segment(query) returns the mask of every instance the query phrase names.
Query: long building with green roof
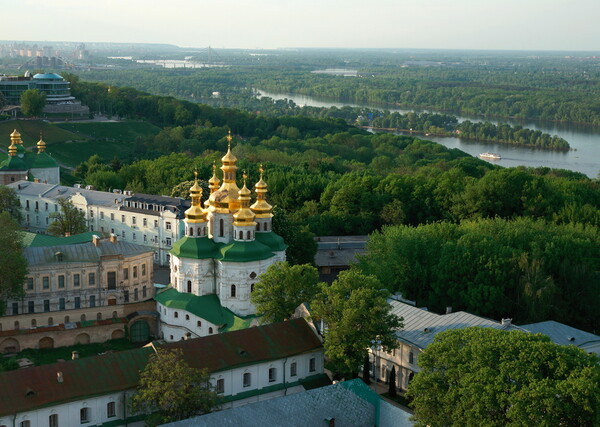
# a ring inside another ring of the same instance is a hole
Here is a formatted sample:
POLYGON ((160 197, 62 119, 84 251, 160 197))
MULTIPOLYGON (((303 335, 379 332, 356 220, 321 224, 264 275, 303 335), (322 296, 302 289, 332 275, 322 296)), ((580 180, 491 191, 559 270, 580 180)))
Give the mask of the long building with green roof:
POLYGON ((202 189, 196 180, 190 191, 192 205, 185 213, 185 236, 175 242, 170 252, 171 287, 157 296, 157 310, 160 314, 160 334, 166 341, 176 341, 183 338, 203 336, 250 325, 256 310, 249 299, 258 278, 268 267, 276 262, 285 260, 286 243, 272 229, 272 208, 267 201, 267 185, 263 178, 264 170, 260 167, 260 179, 255 186, 256 200, 251 206, 251 191, 247 188, 245 174, 243 188, 239 188, 236 182, 237 160, 229 146, 227 154, 222 158, 223 183, 217 176, 215 166, 209 183, 210 193, 208 199, 202 202, 202 189))

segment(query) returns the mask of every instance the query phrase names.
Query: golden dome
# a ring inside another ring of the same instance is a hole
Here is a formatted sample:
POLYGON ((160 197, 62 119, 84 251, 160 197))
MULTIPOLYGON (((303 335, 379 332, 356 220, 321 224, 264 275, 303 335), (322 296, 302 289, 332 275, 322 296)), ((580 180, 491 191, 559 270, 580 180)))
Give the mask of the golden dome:
POLYGON ((257 218, 269 218, 273 216, 272 211, 272 207, 266 200, 266 195, 268 192, 266 183, 263 179, 264 169, 261 164, 259 171, 260 171, 260 179, 255 185, 255 191, 257 195, 257 199, 255 203, 250 207, 255 214, 257 218))
POLYGON ((254 222, 255 216, 254 212, 249 208, 251 192, 246 185, 246 181, 247 177, 244 172, 244 184, 243 188, 239 192, 239 198, 238 198, 240 207, 238 211, 233 215, 234 221, 234 226, 256 226, 256 223, 254 222))
POLYGON ((15 129, 14 130, 10 135, 11 138, 15 137, 19 137, 22 135, 17 131, 19 130, 15 129))
POLYGON ((16 144, 22 144, 21 135, 17 130, 18 129, 14 129, 14 131, 10 134, 11 144, 13 143, 16 144))
POLYGON ((187 222, 194 223, 199 223, 207 221, 206 216, 206 212, 202 209, 201 204, 202 189, 198 183, 198 174, 197 170, 194 171, 195 179, 194 183, 190 190, 190 194, 192 201, 192 206, 185 211, 185 215, 187 222))
POLYGON ((228 131, 227 139, 228 143, 228 150, 224 157, 223 155, 222 160, 223 165, 235 164, 237 162, 237 158, 235 157, 231 151, 231 139, 232 141, 231 131, 228 131))
POLYGON ((222 158, 223 164, 221 168, 223 175, 223 182, 220 188, 209 195, 209 209, 214 212, 215 211, 219 213, 232 213, 240 208, 238 197, 240 191, 236 183, 237 159, 231 152, 231 135, 229 132, 228 139, 228 153, 222 158))
POLYGON ((8 149, 9 156, 13 157, 16 156, 17 150, 17 149, 13 142, 11 142, 11 144, 8 149))
POLYGON ((43 152, 45 151, 46 145, 45 141, 43 141, 42 136, 40 133, 40 139, 37 143, 38 154, 43 152))
POLYGON ((214 161, 212 166, 213 172, 213 176, 209 179, 208 184, 209 182, 209 189, 213 190, 214 187, 214 190, 218 189, 220 182, 219 178, 216 175, 216 165, 214 161))

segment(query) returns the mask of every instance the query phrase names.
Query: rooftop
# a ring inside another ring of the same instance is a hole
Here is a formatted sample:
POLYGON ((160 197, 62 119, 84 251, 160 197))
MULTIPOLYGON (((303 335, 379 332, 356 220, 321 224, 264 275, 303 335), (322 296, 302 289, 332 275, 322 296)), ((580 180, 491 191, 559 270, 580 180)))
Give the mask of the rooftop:
POLYGON ((42 247, 83 243, 91 242, 93 236, 98 233, 93 232, 87 232, 66 237, 59 237, 50 235, 27 232, 23 232, 23 243, 24 247, 42 247))
POLYGON ((534 333, 541 333, 548 336, 554 343, 561 345, 574 345, 581 348, 585 348, 594 345, 600 344, 600 336, 577 329, 555 321, 545 321, 521 326, 522 328, 534 333))
POLYGON ((49 184, 26 181, 19 181, 7 185, 13 188, 19 196, 41 197, 50 200, 57 200, 61 198, 69 198, 77 194, 81 194, 86 199, 88 204, 104 206, 115 206, 115 199, 119 202, 130 197, 126 195, 79 188, 63 186, 54 184, 49 184))

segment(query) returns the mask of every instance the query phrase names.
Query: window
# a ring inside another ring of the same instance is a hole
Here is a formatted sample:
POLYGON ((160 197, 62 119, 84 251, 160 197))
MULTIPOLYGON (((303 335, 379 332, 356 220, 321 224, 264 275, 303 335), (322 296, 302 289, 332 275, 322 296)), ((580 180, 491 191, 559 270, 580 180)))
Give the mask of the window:
POLYGON ((316 370, 316 360, 313 356, 313 358, 310 358, 309 363, 309 372, 315 372, 316 370))
POLYGON ((191 227, 189 227, 189 235, 192 236, 194 235, 194 229, 191 227))
POLYGON ((80 274, 74 274, 73 277, 73 283, 74 287, 79 287, 80 285, 80 274))
POLYGON ((39 210, 39 203, 37 200, 35 203, 35 209, 36 211, 39 210))
POLYGON ((125 215, 121 215, 121 219, 122 223, 125 223, 125 215))
POLYGON ((176 310, 174 313, 174 317, 177 318, 178 318, 178 313, 176 310))
POLYGON ((95 286, 95 272, 94 274, 93 272, 88 274, 88 285, 91 286, 95 286))
POLYGON ((125 239, 125 231, 122 231, 121 234, 123 239, 125 239))
POLYGON ((188 293, 192 293, 192 282, 188 280, 187 283, 187 291, 188 293))
POLYGON ((94 213, 92 209, 90 212, 90 218, 93 218, 94 217, 94 213))
POLYGON ((237 297, 236 296, 236 287, 235 285, 231 285, 231 295, 229 295, 233 298, 237 297))
POLYGON ((46 276, 42 278, 43 284, 43 289, 49 289, 49 278, 50 277, 46 276))
POLYGON ((135 288, 134 291, 134 301, 137 301, 139 299, 139 295, 138 288, 135 288))
POLYGON ((128 280, 129 278, 129 273, 128 275, 129 271, 128 268, 124 268, 123 271, 123 278, 124 280, 128 280))
POLYGON ((290 376, 292 377, 297 376, 297 366, 296 362, 292 362, 290 365, 290 376))
POLYGON ((102 320, 102 313, 97 313, 97 320, 102 320))
POLYGON ((100 219, 104 219, 104 212, 102 211, 100 211, 100 219))
POLYGON ((190 320, 189 314, 188 316, 186 313, 185 318, 185 320, 188 321, 190 320))
POLYGON ((44 300, 43 305, 44 303, 44 312, 49 312, 50 310, 50 300, 44 300))
POLYGON ((60 298, 59 301, 59 310, 65 310, 65 298, 60 298))
POLYGON ((49 219, 47 216, 45 219, 46 225, 50 224, 49 223, 49 219))
POLYGON ((53 414, 49 416, 49 427, 58 427, 58 414, 53 414))
POLYGON ((413 351, 410 351, 408 355, 409 363, 409 364, 413 364, 414 362, 414 355, 413 351))
POLYGON ((33 290, 34 288, 34 282, 33 278, 29 277, 27 279, 27 290, 33 290))
POLYGON ((80 413, 80 421, 82 424, 85 423, 89 422, 89 408, 81 408, 80 413))
POLYGON ((134 215, 132 218, 132 225, 136 225, 137 221, 136 222, 136 218, 134 215))
POLYGON ((251 238, 251 231, 247 231, 247 240, 250 240, 251 238))
POLYGON ((93 295, 91 295, 89 299, 89 306, 91 307, 95 307, 96 305, 95 296, 93 295))
POLYGON ((224 393, 224 379, 219 379, 217 380, 216 389, 216 393, 220 394, 224 393))
POLYGON ((132 233, 132 238, 135 242, 136 240, 136 233, 132 233))
POLYGON ((19 330, 20 328, 20 326, 19 321, 15 321, 14 324, 14 328, 15 330, 19 330))
POLYGON ((202 325, 201 321, 197 321, 197 326, 199 329, 202 325))
POLYGON ((243 387, 250 387, 251 385, 251 373, 244 373, 243 376, 243 387))
POLYGON ((48 319, 48 325, 53 325, 54 323, 53 319, 54 318, 50 317, 48 319))
POLYGON ((267 231, 267 223, 265 223, 267 222, 263 223, 263 231, 267 231))
POLYGON ((48 207, 49 207, 48 203, 45 203, 45 211, 48 211, 48 207))
POLYGON ((158 220, 154 220, 154 228, 158 228, 158 220))
POLYGON ((252 292, 250 293, 254 292, 255 288, 255 284, 251 284, 250 290, 252 292))
POLYGON ((223 219, 220 219, 219 224, 219 236, 222 237, 224 236, 224 223, 223 219))
POLYGON ((142 276, 145 276, 146 274, 146 264, 142 264, 141 267, 141 272, 142 276))
POLYGON ((12 314, 14 315, 18 315, 19 313, 19 304, 17 303, 12 303, 12 314))
POLYGON ((31 327, 33 328, 37 327, 37 323, 36 319, 32 319, 31 322, 31 327))
POLYGON ((35 311, 34 305, 34 301, 28 301, 28 312, 30 313, 34 313, 35 311))
POLYGON ((142 298, 146 298, 147 296, 147 287, 145 286, 143 286, 142 291, 142 298))
POLYGON ((81 306, 81 301, 80 297, 75 297, 74 300, 74 307, 75 309, 79 309, 81 306))
POLYGON ((65 286, 65 276, 63 275, 59 275, 58 278, 58 288, 64 288, 65 286))
POLYGON ((213 334, 213 328, 211 327, 210 326, 208 330, 209 334, 213 334))
POLYGON ((239 231, 239 240, 243 240, 243 231, 239 231))
POLYGON ((114 221, 115 218, 114 213, 111 213, 110 216, 111 221, 114 221))
POLYGON ((147 236, 145 233, 143 236, 143 242, 147 242, 147 236))
POLYGON ((127 303, 129 302, 129 292, 128 290, 124 290, 123 294, 124 298, 124 302, 127 303))
POLYGON ((25 420, 20 423, 20 427, 31 427, 31 424, 29 420, 25 420))
POLYGON ((170 230, 172 229, 171 224, 171 222, 166 222, 166 230, 170 230))
POLYGON ((115 402, 110 402, 108 403, 107 404, 107 417, 115 417, 116 415, 116 407, 115 402))
POLYGON ((80 319, 81 323, 82 322, 86 321, 86 316, 85 314, 81 314, 80 319))
POLYGON ((166 238, 166 244, 167 246, 171 246, 172 245, 172 241, 171 238, 166 238))
POLYGON ((28 200, 26 200, 26 210, 29 210, 30 206, 30 201, 28 200))
POLYGON ((269 383, 270 382, 275 382, 276 380, 276 368, 270 368, 268 372, 269 383))
POLYGON ((147 225, 147 218, 143 218, 143 226, 146 227, 147 225))
POLYGON ((64 321, 64 323, 70 323, 70 316, 66 315, 68 316, 65 316, 64 321))
POLYGON ((113 290, 116 289, 116 272, 112 271, 114 272, 107 272, 107 285, 109 290, 113 290))
POLYGON ((138 268, 139 267, 135 266, 133 268, 133 277, 134 279, 137 278, 138 274, 138 268))

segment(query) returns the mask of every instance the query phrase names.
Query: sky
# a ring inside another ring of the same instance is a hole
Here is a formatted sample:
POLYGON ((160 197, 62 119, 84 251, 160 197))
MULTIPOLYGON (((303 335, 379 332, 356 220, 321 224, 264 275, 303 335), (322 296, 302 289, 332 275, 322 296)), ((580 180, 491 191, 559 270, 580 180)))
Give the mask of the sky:
POLYGON ((514 50, 600 50, 600 0, 252 0, 15 0, 5 0, 0 18, 0 40, 150 43, 168 43, 184 47, 251 48, 330 47, 355 48, 497 49, 514 50))

